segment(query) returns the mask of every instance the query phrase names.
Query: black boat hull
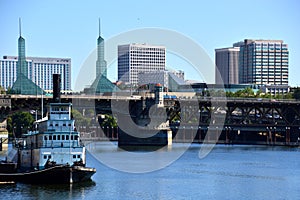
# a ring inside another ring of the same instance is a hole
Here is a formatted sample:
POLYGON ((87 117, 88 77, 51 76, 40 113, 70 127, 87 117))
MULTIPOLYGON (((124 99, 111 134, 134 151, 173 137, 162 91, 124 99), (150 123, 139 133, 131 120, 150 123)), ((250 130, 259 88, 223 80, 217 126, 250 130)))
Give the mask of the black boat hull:
POLYGON ((97 171, 93 168, 90 168, 78 166, 72 166, 74 167, 61 165, 60 166, 56 166, 41 170, 37 170, 29 172, 9 173, 0 173, 0 182, 4 183, 19 182, 37 184, 49 184, 62 183, 72 183, 90 180, 92 175, 97 171))

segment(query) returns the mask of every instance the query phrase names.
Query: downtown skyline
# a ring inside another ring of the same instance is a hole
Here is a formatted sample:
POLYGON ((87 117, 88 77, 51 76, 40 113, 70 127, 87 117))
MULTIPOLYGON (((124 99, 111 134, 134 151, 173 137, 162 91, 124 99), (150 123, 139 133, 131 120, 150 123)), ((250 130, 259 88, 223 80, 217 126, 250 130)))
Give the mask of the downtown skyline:
MULTIPOLYGON (((101 35, 106 40, 121 33, 132 30, 150 27, 172 30, 189 37, 204 49, 214 63, 214 49, 225 47, 237 41, 241 41, 245 38, 258 39, 283 39, 289 46, 290 53, 289 66, 289 86, 300 86, 300 82, 296 76, 300 71, 298 65, 300 59, 297 55, 300 51, 300 44, 297 36, 300 32, 296 21, 300 16, 297 11, 300 4, 296 1, 253 1, 248 9, 244 9, 244 3, 239 1, 217 2, 192 1, 187 4, 179 3, 175 5, 168 1, 164 2, 155 1, 151 3, 147 2, 140 4, 136 1, 128 3, 118 2, 118 6, 113 2, 106 2, 90 1, 83 3, 67 1, 63 2, 53 1, 37 2, 27 1, 29 2, 6 1, 0 0, 0 24, 3 28, 0 39, 0 56, 9 55, 17 55, 18 21, 18 17, 22 17, 22 34, 26 40, 26 55, 40 57, 70 57, 72 61, 72 81, 73 85, 82 65, 91 52, 97 48, 96 39, 98 35, 98 18, 101 18, 101 35), (155 6, 158 2, 161 6, 155 6), (267 19, 262 21, 258 19, 267 19), (243 15, 243 19, 239 18, 243 15)), ((179 59, 167 56, 166 66, 176 70, 185 70, 186 79, 197 79, 186 67, 187 63, 179 59)), ((108 68, 108 78, 112 81, 117 81, 117 70, 108 68)), ((152 44, 156 46, 165 44, 152 44)), ((215 75, 211 74, 213 81, 215 75)))

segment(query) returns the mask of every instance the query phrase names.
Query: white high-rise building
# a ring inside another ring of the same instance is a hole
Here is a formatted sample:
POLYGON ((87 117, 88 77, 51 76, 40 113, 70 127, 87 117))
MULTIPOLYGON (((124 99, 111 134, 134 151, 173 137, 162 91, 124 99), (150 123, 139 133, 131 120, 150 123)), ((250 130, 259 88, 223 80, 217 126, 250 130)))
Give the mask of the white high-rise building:
POLYGON ((240 46, 239 61, 239 83, 243 84, 272 85, 288 85, 288 70, 289 56, 288 45, 283 42, 283 40, 259 40, 245 39, 244 42, 239 42, 233 46, 240 46))
MULTIPOLYGON (((61 74, 61 87, 63 91, 71 91, 71 58, 56 58, 34 57, 26 57, 26 61, 28 69, 28 78, 37 85, 41 88, 46 91, 52 91, 52 74, 61 74)), ((17 68, 18 56, 3 56, 3 59, 0 59, 0 84, 2 88, 7 89, 12 87, 17 78, 17 68)))
POLYGON ((138 85, 138 74, 142 72, 156 71, 165 70, 166 54, 166 48, 163 46, 159 46, 144 44, 136 44, 132 44, 120 45, 118 47, 118 80, 134 86, 138 85))

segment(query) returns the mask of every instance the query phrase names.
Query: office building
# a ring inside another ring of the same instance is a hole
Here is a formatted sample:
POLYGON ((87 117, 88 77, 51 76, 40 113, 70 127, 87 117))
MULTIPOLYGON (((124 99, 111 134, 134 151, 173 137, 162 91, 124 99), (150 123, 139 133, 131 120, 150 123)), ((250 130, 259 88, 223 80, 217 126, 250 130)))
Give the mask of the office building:
POLYGON ((239 83, 263 85, 288 85, 288 62, 289 58, 288 45, 281 40, 257 40, 245 39, 244 42, 240 42, 233 45, 240 47, 239 62, 239 83))
POLYGON ((45 91, 52 92, 52 74, 56 73, 61 75, 62 84, 61 86, 62 90, 69 91, 71 90, 71 59, 67 58, 52 58, 30 57, 25 57, 25 40, 22 36, 21 31, 21 19, 19 19, 19 28, 18 51, 18 56, 3 56, 3 59, 0 59, 0 84, 2 88, 6 89, 10 89, 11 94, 12 93, 28 95, 37 94, 41 94, 45 91))
POLYGON ((216 84, 238 84, 239 82, 238 63, 239 65, 239 54, 240 48, 238 47, 228 47, 230 48, 225 48, 215 49, 215 62, 216 66, 215 79, 216 84))
POLYGON ((127 44, 123 45, 118 45, 118 81, 124 82, 126 84, 130 84, 137 87, 138 81, 138 74, 142 72, 157 71, 165 70, 166 50, 165 46, 159 46, 144 44, 127 44))
POLYGON ((138 75, 138 84, 139 86, 148 85, 154 85, 158 83, 162 85, 163 87, 169 91, 177 91, 180 85, 184 85, 185 84, 184 77, 184 72, 180 70, 181 71, 175 71, 161 70, 157 70, 159 71, 154 71, 140 72, 138 75))
MULTIPOLYGON (((25 62, 23 61, 25 63, 26 69, 23 66, 23 71, 27 72, 27 78, 41 88, 46 91, 52 92, 52 74, 56 73, 61 74, 61 81, 62 85, 61 86, 62 90, 67 91, 71 90, 71 58, 55 58, 33 57, 26 57, 25 62)), ((14 84, 17 79, 17 72, 19 60, 18 56, 3 56, 3 59, 0 59, 0 84, 4 89, 12 88, 14 84)), ((26 75, 22 73, 24 76, 26 75)))

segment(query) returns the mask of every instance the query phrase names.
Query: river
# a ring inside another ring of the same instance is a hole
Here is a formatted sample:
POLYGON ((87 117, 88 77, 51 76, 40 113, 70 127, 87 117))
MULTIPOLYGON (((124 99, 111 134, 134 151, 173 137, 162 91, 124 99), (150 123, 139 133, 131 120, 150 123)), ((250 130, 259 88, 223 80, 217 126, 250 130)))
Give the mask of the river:
MULTIPOLYGON (((199 159, 199 151, 202 146, 198 144, 173 144, 172 148, 165 151, 136 150, 132 153, 120 150, 115 143, 104 142, 88 144, 87 165, 97 168, 97 172, 92 178, 91 182, 80 183, 71 185, 60 184, 56 185, 40 185, 14 184, 0 185, 0 199, 115 199, 231 199, 300 199, 300 148, 240 145, 218 145, 204 158, 199 159), (166 156, 176 158, 171 161, 165 164, 166 156), (145 160, 134 156, 136 155, 145 155, 145 160), (146 156, 151 151, 151 157, 146 156), (133 154, 133 159, 127 157, 133 154), (106 161, 107 157, 113 162, 106 161)), ((0 156, 5 156, 2 152, 0 156)))

